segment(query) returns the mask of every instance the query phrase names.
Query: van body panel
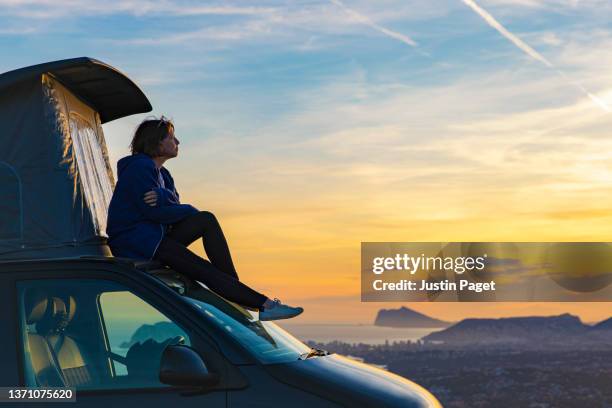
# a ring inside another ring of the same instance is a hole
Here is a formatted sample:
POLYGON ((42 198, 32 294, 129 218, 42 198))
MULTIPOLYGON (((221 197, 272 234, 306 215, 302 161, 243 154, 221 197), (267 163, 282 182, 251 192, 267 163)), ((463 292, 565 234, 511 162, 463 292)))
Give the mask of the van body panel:
POLYGON ((232 391, 228 392, 228 408, 264 408, 275 406, 297 408, 305 408, 318 407, 322 408, 333 407, 339 407, 340 405, 321 397, 294 386, 288 384, 280 383, 274 378, 260 365, 241 367, 241 370, 248 380, 251 385, 247 389, 240 391, 232 391))
POLYGON ((12 386, 18 383, 19 374, 17 369, 18 363, 17 358, 19 345, 17 333, 17 306, 14 291, 14 284, 8 275, 0 275, 0 314, 2 325, 0 332, 0 367, 3 367, 0 371, 0 387, 12 386), (15 370, 6 369, 14 366, 15 370))
POLYGON ((431 408, 440 407, 438 401, 426 390, 420 386, 404 378, 375 367, 335 354, 325 355, 291 363, 266 366, 266 368, 277 380, 303 389, 346 406, 375 407, 431 408))

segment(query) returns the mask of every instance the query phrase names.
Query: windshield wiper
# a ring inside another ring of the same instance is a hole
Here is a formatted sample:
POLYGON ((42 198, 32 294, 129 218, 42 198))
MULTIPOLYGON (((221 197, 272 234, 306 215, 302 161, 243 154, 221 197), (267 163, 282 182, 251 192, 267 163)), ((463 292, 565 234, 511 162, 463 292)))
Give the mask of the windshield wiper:
POLYGON ((305 360, 312 357, 319 356, 326 356, 330 354, 328 351, 319 349, 311 348, 312 349, 308 352, 302 353, 298 359, 301 360, 305 360))

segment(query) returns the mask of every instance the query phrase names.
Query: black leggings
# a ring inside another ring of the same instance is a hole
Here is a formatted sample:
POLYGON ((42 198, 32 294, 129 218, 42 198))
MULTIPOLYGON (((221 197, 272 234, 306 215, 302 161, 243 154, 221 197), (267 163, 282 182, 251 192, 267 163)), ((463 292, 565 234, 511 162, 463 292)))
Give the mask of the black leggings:
POLYGON ((216 293, 233 302, 252 308, 260 309, 267 298, 239 281, 239 278, 232 261, 230 251, 221 228, 215 216, 210 212, 202 211, 173 224, 160 243, 155 254, 154 258, 167 265, 173 269, 203 283, 216 293), (199 238, 203 238, 204 249, 210 261, 203 259, 191 251, 186 247, 199 238))

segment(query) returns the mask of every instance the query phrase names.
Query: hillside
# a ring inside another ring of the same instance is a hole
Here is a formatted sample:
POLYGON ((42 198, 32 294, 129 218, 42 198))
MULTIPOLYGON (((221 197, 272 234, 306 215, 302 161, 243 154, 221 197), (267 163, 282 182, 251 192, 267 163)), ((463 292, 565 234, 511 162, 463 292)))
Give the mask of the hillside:
POLYGON ((401 307, 400 309, 381 309, 378 313, 374 323, 377 326, 407 328, 440 328, 449 326, 451 323, 436 319, 430 317, 405 307, 401 307))

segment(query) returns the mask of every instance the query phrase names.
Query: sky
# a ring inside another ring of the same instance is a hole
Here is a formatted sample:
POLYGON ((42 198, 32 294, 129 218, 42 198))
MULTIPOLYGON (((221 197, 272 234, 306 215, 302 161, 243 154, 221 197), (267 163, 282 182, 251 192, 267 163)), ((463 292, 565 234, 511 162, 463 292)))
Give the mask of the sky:
MULTIPOLYGON (((180 1, 0 0, 0 72, 48 61, 83 56, 99 59, 124 72, 142 88, 154 107, 152 114, 172 117, 181 143, 179 157, 165 164, 174 177, 183 201, 216 214, 226 232, 241 279, 263 293, 307 309, 295 322, 371 323, 379 307, 400 307, 400 303, 360 303, 360 242, 376 241, 611 241, 612 186, 612 53, 612 3, 604 0, 422 0, 238 1, 210 2, 180 1)), ((462 304, 405 304, 446 321, 468 317, 574 313, 589 322, 612 316, 610 304, 462 304)), ((129 153, 128 145, 135 127, 147 114, 125 118, 103 125, 112 163, 129 153)), ((191 248, 203 255, 201 243, 191 248)))

